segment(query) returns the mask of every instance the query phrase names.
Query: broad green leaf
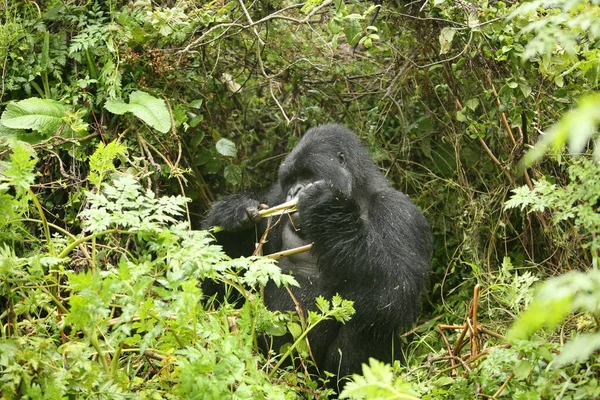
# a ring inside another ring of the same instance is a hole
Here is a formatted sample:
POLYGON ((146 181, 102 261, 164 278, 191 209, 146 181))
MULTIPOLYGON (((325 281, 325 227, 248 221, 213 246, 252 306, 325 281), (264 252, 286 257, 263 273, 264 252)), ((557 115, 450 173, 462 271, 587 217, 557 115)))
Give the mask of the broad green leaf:
POLYGON ((524 82, 523 83, 519 83, 519 88, 521 91, 524 97, 528 97, 532 92, 532 89, 530 85, 524 82))
POLYGON ((123 102, 119 100, 106 100, 105 108, 114 114, 122 115, 127 112, 131 112, 137 117, 152 127, 160 132, 165 133, 169 131, 171 127, 171 119, 169 111, 164 100, 155 97, 147 93, 140 91, 133 91, 130 96, 130 100, 129 104, 123 102))
POLYGON ((455 28, 445 27, 441 31, 439 37, 440 46, 440 50, 439 54, 442 55, 447 53, 450 51, 453 38, 457 30, 455 28))
POLYGON ((211 157, 207 159, 207 160, 204 164, 204 169, 206 173, 210 174, 214 174, 218 172, 221 169, 222 165, 220 159, 217 157, 211 157))
POLYGON ((190 127, 194 128, 195 127, 201 122, 203 121, 204 117, 202 114, 198 114, 191 118, 188 123, 190 127))
POLYGON ((357 19, 347 19, 347 25, 344 30, 348 43, 353 46, 356 44, 359 39, 362 32, 362 27, 357 19))
POLYGON ((193 101, 189 103, 189 107, 192 108, 198 109, 201 108, 204 102, 204 99, 201 98, 193 101))
POLYGON ((465 114, 461 111, 459 110, 456 115, 456 119, 461 122, 467 122, 468 120, 468 119, 465 114))
POLYGON ((528 360, 523 359, 517 361, 513 370, 516 379, 519 380, 523 380, 527 378, 530 374, 533 369, 534 365, 528 360))
POLYGON ((215 158, 213 152, 207 149, 200 149, 194 157, 193 162, 194 160, 194 165, 199 166, 201 166, 207 164, 211 159, 215 158))
POLYGON ((9 363, 14 360, 18 350, 20 349, 17 342, 9 339, 5 339, 0 342, 0 365, 6 367, 11 364, 9 363))
POLYGON ((479 100, 476 98, 472 98, 467 101, 466 100, 465 106, 473 111, 475 111, 476 110, 478 105, 479 105, 479 100))
POLYGON ((228 165, 224 170, 224 176, 227 182, 234 185, 238 185, 241 183, 242 175, 242 169, 237 165, 231 164, 233 165, 228 165))
POLYGON ((588 312, 596 310, 599 302, 600 274, 595 269, 585 273, 577 272, 571 272, 548 280, 539 286, 534 299, 529 307, 518 319, 513 325, 507 336, 509 340, 529 339, 535 332, 545 327, 552 331, 570 312, 579 311, 588 312))
POLYGON ((54 100, 35 98, 31 98, 16 102, 12 102, 8 104, 1 117, 0 121, 4 126, 14 129, 31 129, 47 136, 57 133, 64 121, 65 115, 65 107, 60 103, 54 100))
POLYGON ((217 142, 216 147, 217 151, 222 155, 228 157, 236 157, 237 153, 237 151, 235 143, 230 140, 223 138, 217 142))
POLYGON ((298 323, 290 322, 287 326, 288 329, 295 341, 298 337, 300 337, 302 333, 303 332, 301 327, 298 323))

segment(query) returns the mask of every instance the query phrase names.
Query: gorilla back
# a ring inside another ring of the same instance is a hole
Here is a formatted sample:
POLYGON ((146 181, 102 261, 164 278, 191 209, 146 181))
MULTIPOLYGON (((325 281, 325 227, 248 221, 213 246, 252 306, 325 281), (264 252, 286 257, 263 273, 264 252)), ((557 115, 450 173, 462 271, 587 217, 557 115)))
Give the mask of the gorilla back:
MULTIPOLYGON (((214 204, 203 223, 203 227, 221 226, 226 229, 215 236, 230 256, 247 255, 252 251, 257 232, 261 235, 266 225, 257 217, 260 204, 277 205, 296 198, 298 211, 290 218, 285 218, 269 234, 269 238, 263 249, 266 254, 313 243, 311 251, 289 257, 278 262, 282 270, 293 274, 301 286, 293 289, 294 295, 305 309, 314 309, 315 298, 321 295, 329 299, 338 292, 344 299, 353 300, 356 313, 345 325, 329 321, 308 337, 318 368, 337 374, 339 378, 351 373, 360 373, 362 365, 370 356, 389 363, 396 356, 393 341, 398 332, 409 327, 416 320, 420 306, 420 296, 429 273, 432 243, 430 228, 422 213, 404 194, 394 189, 379 171, 354 133, 343 125, 327 124, 308 130, 298 144, 280 166, 278 180, 267 193, 260 195, 245 193, 226 197, 214 204)), ((294 304, 285 290, 269 284, 265 289, 265 301, 271 310, 294 310, 294 304)))

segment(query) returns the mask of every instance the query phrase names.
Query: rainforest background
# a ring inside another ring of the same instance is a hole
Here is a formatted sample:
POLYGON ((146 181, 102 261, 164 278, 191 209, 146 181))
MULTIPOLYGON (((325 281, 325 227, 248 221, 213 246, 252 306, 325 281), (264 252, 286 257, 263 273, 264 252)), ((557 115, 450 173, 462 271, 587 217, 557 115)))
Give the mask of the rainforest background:
POLYGON ((418 325, 402 337, 405 361, 389 365, 373 361, 342 390, 341 398, 455 399, 474 398, 537 399, 587 399, 599 397, 600 235, 600 147, 595 146, 600 118, 600 6, 598 0, 469 1, 461 0, 392 1, 252 1, 2 0, 0 7, 0 391, 2 399, 328 398, 336 395, 324 388, 322 378, 305 374, 310 359, 304 340, 307 331, 324 319, 348 320, 353 305, 339 298, 319 299, 319 311, 303 317, 268 312, 261 303, 261 288, 268 279, 293 285, 268 258, 228 259, 204 232, 194 230, 206 209, 223 194, 268 186, 275 180, 279 163, 309 127, 335 121, 356 130, 382 172, 423 210, 433 228, 435 247, 431 279, 418 325), (216 279, 245 299, 242 307, 203 296, 200 282, 216 279), (266 356, 256 350, 258 332, 293 335, 295 342, 266 356))

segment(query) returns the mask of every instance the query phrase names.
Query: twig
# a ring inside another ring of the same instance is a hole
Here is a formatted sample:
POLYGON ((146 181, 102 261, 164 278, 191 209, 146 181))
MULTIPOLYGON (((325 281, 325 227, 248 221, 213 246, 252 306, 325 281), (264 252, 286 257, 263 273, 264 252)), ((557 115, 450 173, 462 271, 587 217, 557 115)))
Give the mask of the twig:
POLYGON ((492 395, 491 399, 496 399, 504 390, 510 381, 514 377, 514 373, 512 370, 509 375, 497 391, 492 395))
POLYGON ((266 255, 265 257, 272 259, 277 260, 283 257, 285 257, 309 251, 312 249, 313 245, 312 243, 306 245, 298 247, 291 249, 285 250, 278 252, 266 255))
POLYGON ((288 201, 276 206, 269 208, 265 210, 259 210, 259 215, 262 217, 274 216, 288 213, 295 212, 298 200, 294 199, 289 201, 288 201))
POLYGON ((243 0, 239 0, 240 5, 248 21, 249 25, 253 31, 261 45, 264 45, 265 43, 260 36, 245 5, 243 0))
POLYGON ((448 353, 451 358, 450 359, 452 374, 452 376, 456 376, 456 373, 453 353, 451 346, 446 336, 443 332, 444 327, 442 325, 438 325, 437 328, 446 346, 448 353))
MULTIPOLYGON (((471 354, 478 354, 479 352, 478 334, 480 330, 478 326, 477 315, 479 295, 480 293, 480 285, 478 284, 474 287, 473 302, 471 309, 472 310, 470 318, 472 322, 471 350, 471 354)), ((466 320, 469 321, 469 319, 466 320)))
POLYGON ((252 254, 254 256, 258 255, 262 255, 262 248, 265 243, 266 243, 268 234, 270 232, 272 220, 272 217, 268 217, 267 221, 267 225, 256 247, 256 248, 252 254))
POLYGON ((283 8, 272 14, 246 25, 235 22, 233 23, 227 23, 216 25, 210 28, 199 37, 182 49, 177 52, 182 53, 188 52, 197 47, 207 44, 207 42, 203 42, 208 35, 214 31, 219 29, 237 27, 239 32, 270 20, 279 19, 289 21, 298 24, 304 24, 309 22, 311 17, 313 16, 323 8, 331 4, 333 0, 326 0, 320 5, 312 9, 305 17, 301 19, 280 15, 284 12, 293 9, 303 7, 306 3, 293 4, 283 8))
MULTIPOLYGON (((505 129, 509 136, 513 145, 516 146, 518 142, 516 141, 509 123, 508 122, 505 111, 500 112, 501 119, 505 129)), ((490 75, 486 73, 486 77, 494 95, 496 100, 496 103, 500 110, 502 105, 497 92, 490 75)))

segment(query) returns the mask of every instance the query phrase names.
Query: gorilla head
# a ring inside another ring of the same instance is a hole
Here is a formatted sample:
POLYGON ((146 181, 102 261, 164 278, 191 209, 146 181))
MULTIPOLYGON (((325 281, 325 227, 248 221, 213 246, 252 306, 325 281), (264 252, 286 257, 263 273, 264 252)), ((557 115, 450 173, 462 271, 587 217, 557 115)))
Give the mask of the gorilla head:
MULTIPOLYGON (((308 336, 318 368, 339 374, 339 379, 348 374, 360 372, 362 364, 372 357, 389 362, 397 355, 398 346, 393 345, 395 334, 415 321, 419 308, 419 299, 430 268, 431 233, 425 217, 404 194, 393 189, 371 160, 366 150, 352 131, 340 125, 329 124, 310 129, 280 166, 278 182, 264 195, 245 193, 226 197, 213 205, 204 223, 205 228, 218 225, 227 229, 216 238, 230 254, 243 254, 242 247, 250 249, 256 239, 256 227, 260 236, 266 227, 254 217, 259 204, 277 205, 292 199, 298 199, 297 212, 292 219, 285 219, 269 232, 269 239, 263 249, 266 254, 313 243, 312 251, 280 260, 279 264, 283 271, 294 274, 301 286, 292 290, 304 309, 314 309, 315 297, 322 296, 329 299, 336 294, 354 302, 356 312, 351 321, 343 325, 332 322, 322 324, 308 336)), ((295 306, 286 290, 269 284, 265 289, 265 302, 272 310, 294 310, 295 306)))
POLYGON ((308 130, 295 148, 282 163, 279 169, 279 181, 282 190, 290 200, 298 195, 306 184, 324 181, 332 184, 334 188, 351 197, 354 188, 362 189, 373 184, 366 178, 373 176, 380 178, 375 166, 370 159, 366 151, 353 132, 344 127, 336 125, 324 125, 308 130))

